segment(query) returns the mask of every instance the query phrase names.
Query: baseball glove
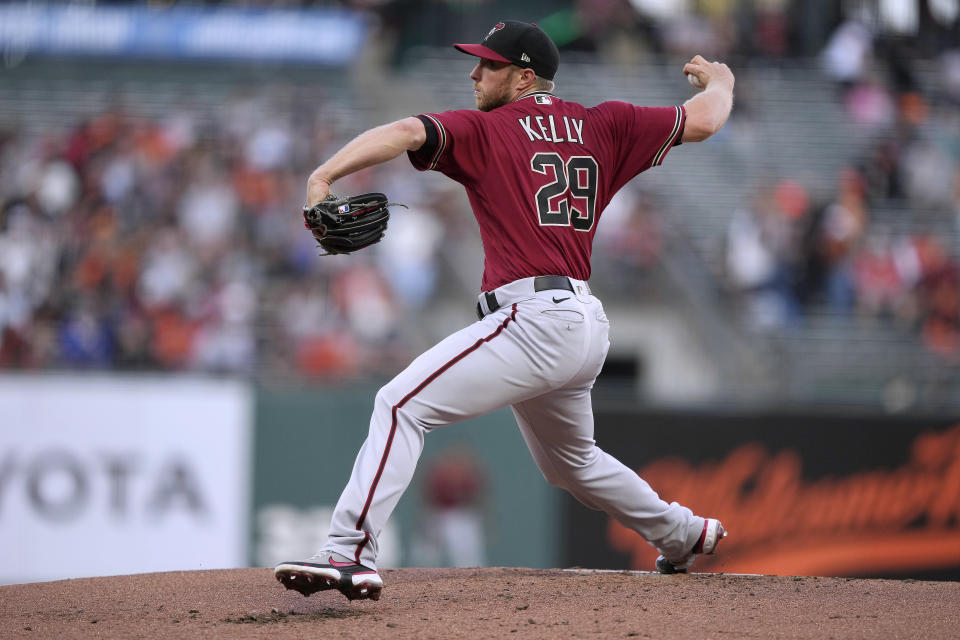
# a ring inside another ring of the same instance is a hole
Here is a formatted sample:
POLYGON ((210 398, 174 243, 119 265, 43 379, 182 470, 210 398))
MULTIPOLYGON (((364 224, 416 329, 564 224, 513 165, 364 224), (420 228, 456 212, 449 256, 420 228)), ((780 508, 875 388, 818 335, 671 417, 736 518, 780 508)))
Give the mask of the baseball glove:
POLYGON ((324 200, 312 206, 303 208, 304 224, 325 252, 320 255, 330 255, 352 253, 379 242, 385 233, 389 216, 388 206, 397 203, 387 203, 387 197, 382 193, 367 193, 348 197, 337 197, 330 195, 324 200))

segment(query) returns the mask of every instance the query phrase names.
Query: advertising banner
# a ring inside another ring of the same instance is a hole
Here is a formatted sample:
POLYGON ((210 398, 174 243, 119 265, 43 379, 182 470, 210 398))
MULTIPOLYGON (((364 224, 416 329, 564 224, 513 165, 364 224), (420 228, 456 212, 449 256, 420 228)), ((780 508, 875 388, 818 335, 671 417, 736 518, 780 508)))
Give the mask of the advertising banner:
POLYGON ((245 566, 248 522, 249 443, 252 416, 251 395, 242 383, 195 378, 133 378, 77 376, 0 376, 0 584, 159 571, 237 567, 245 566))
POLYGON ((365 39, 366 23, 361 14, 343 10, 182 6, 149 7, 141 6, 99 6, 92 3, 11 3, 0 5, 0 46, 6 56, 36 53, 44 54, 150 58, 291 61, 331 64, 345 64, 355 59, 365 39))
MULTIPOLYGON (((716 555, 698 558, 696 570, 789 575, 960 578, 960 422, 957 418, 823 415, 763 415, 643 414, 597 412, 598 444, 639 473, 665 500, 681 502, 699 514, 720 518, 729 532, 716 555)), ((657 552, 637 534, 567 498, 564 509, 567 535, 564 545, 566 564, 652 570, 657 552)))

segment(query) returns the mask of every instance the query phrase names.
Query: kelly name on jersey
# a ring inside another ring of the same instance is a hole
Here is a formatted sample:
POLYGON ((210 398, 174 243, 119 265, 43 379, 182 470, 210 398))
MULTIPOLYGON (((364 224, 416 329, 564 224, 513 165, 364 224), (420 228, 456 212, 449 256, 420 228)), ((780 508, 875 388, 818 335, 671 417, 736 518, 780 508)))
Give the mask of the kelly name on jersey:
POLYGON ((560 122, 555 121, 554 115, 550 114, 546 116, 540 115, 533 116, 529 115, 516 119, 520 126, 531 142, 536 141, 544 141, 558 143, 568 142, 584 144, 583 135, 584 120, 563 115, 560 122))

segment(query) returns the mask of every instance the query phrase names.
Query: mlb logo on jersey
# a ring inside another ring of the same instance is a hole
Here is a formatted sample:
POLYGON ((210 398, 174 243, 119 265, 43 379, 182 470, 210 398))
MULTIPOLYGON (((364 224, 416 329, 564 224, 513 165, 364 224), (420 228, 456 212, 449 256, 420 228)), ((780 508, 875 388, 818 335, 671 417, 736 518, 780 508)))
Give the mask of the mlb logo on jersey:
POLYGON ((537 104, 546 105, 552 104, 552 100, 550 96, 542 95, 535 95, 535 101, 537 104))
POLYGON ((338 207, 338 213, 345 213, 349 212, 350 208, 349 204, 345 204, 338 207))

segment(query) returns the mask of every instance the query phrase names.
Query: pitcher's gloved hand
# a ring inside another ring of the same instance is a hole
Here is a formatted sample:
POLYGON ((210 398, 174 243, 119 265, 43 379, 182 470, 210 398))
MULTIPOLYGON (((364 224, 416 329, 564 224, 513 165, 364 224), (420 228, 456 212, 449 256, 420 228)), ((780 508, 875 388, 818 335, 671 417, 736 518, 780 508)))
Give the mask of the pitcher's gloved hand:
POLYGON ((325 251, 324 255, 351 253, 376 243, 384 236, 389 218, 388 206, 397 203, 388 203, 386 195, 382 193, 367 193, 359 195, 346 197, 337 197, 329 194, 326 199, 310 207, 304 207, 303 212, 304 223, 318 243, 325 251))

